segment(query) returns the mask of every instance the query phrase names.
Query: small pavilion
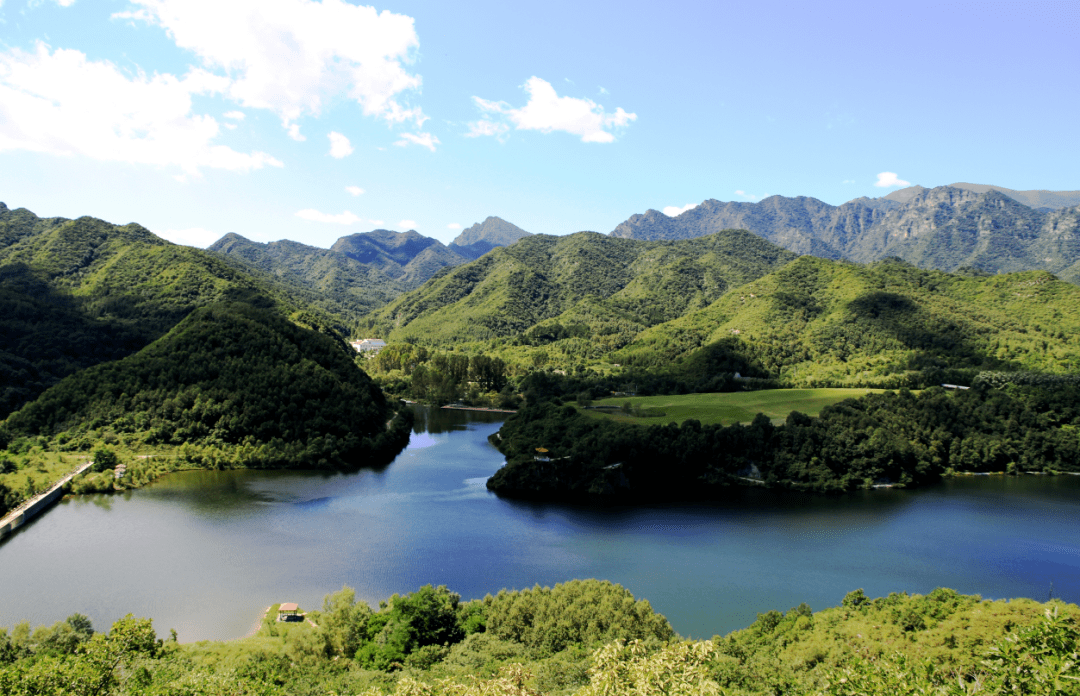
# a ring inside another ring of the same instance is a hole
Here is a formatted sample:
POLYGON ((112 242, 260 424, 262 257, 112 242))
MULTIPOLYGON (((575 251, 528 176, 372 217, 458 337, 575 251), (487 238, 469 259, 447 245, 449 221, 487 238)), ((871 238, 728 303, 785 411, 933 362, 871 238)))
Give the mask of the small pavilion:
POLYGON ((278 621, 292 621, 301 620, 298 604, 294 603, 280 603, 278 611, 278 621))

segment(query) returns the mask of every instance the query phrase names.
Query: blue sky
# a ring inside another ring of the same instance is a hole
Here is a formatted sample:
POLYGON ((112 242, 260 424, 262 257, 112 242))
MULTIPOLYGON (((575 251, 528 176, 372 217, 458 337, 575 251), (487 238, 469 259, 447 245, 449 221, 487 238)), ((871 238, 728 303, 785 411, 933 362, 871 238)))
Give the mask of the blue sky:
POLYGON ((261 242, 287 238, 323 247, 352 232, 411 228, 446 242, 473 223, 495 214, 535 233, 608 232, 634 212, 682 208, 709 198, 753 201, 772 194, 813 196, 834 205, 861 196, 882 196, 907 182, 933 186, 962 181, 1020 189, 1079 190, 1080 2, 739 3, 435 2, 404 0, 370 7, 329 0, 0 0, 0 200, 47 217, 91 215, 119 223, 135 221, 172 240, 203 246, 231 231, 261 242))

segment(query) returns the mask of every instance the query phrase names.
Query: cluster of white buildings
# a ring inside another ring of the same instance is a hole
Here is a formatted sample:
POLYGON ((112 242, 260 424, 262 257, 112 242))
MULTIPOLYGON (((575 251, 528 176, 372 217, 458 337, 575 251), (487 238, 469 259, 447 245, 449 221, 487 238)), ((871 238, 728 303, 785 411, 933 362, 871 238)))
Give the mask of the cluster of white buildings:
POLYGON ((367 338, 353 341, 349 344, 358 352, 363 353, 374 352, 371 354, 377 354, 381 349, 386 347, 386 342, 380 339, 367 338))

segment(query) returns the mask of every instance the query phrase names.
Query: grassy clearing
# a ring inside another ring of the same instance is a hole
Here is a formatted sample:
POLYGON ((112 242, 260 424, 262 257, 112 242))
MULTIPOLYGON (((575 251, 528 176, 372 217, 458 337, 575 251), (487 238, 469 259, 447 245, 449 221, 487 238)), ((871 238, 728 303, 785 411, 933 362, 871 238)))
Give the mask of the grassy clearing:
POLYGON ((615 397, 594 402, 593 406, 616 407, 621 410, 595 409, 584 410, 587 416, 640 424, 681 422, 694 418, 704 424, 718 424, 749 423, 759 413, 763 413, 776 423, 783 422, 791 411, 798 411, 813 416, 818 415, 824 407, 848 399, 885 391, 880 389, 846 388, 822 388, 818 389, 783 389, 748 392, 672 395, 643 397, 615 397), (627 403, 632 411, 637 410, 643 415, 628 415, 620 409, 627 403))
POLYGON ((88 452, 66 452, 62 453, 42 451, 38 446, 27 451, 16 453, 0 451, 0 481, 10 489, 28 496, 45 490, 92 455, 88 452))

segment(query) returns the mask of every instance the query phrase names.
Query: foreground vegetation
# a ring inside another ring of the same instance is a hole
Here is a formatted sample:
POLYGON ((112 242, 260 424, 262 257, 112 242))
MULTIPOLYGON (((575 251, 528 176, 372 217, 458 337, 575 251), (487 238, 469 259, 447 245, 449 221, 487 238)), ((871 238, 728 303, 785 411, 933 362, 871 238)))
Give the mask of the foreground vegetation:
POLYGON ((814 613, 804 604, 785 612, 766 611, 748 628, 706 641, 687 642, 678 637, 664 618, 617 584, 588 580, 500 594, 466 602, 444 587, 426 586, 411 594, 391 597, 373 611, 347 588, 326 597, 321 611, 307 612, 308 623, 277 623, 270 614, 255 637, 224 643, 204 642, 183 645, 156 637, 151 621, 128 616, 116 622, 107 634, 95 633, 88 617, 77 614, 51 627, 0 629, 0 692, 7 694, 247 694, 483 695, 574 694, 578 695, 726 694, 733 696, 776 694, 878 695, 929 694, 1080 694, 1078 607, 1057 602, 987 601, 941 588, 925 596, 898 594, 871 600, 860 589, 847 594, 841 606, 814 613))

